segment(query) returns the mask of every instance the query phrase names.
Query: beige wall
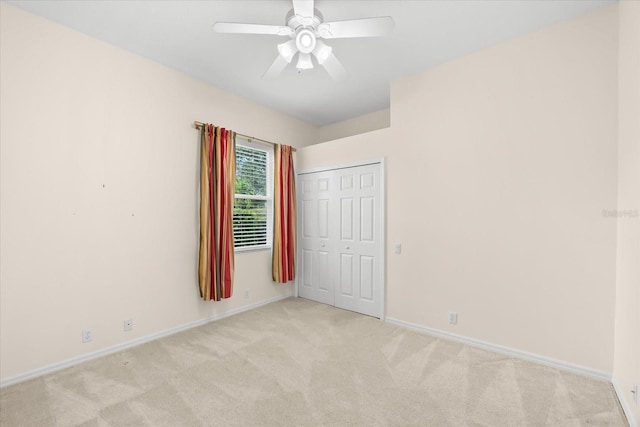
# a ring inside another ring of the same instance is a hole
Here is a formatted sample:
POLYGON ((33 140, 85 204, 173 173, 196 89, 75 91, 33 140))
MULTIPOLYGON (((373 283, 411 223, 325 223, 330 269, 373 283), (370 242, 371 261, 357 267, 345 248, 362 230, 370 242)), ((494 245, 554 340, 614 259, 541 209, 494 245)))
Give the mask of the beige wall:
POLYGON ((390 109, 384 109, 361 116, 318 128, 317 133, 317 142, 325 142, 386 128, 390 127, 390 109))
POLYGON ((617 71, 617 8, 610 7, 562 24, 515 39, 391 84, 391 128, 300 149, 298 170, 379 157, 386 158, 387 290, 387 315, 392 318, 551 358, 610 374, 613 368, 616 222, 602 218, 602 209, 616 205, 617 71), (459 312, 458 325, 447 324, 447 311, 459 312), (402 255, 393 254, 393 243, 402 243, 402 255))
POLYGON ((269 252, 240 253, 236 257, 235 297, 219 303, 201 302, 197 288, 196 264, 198 245, 198 132, 191 126, 194 120, 214 122, 232 129, 300 147, 315 140, 316 128, 194 80, 182 74, 57 25, 0 2, 1 168, 0 378, 4 380, 55 363, 292 292, 292 286, 275 285, 271 281, 269 252), (81 330, 93 329, 94 342, 81 344, 81 330), (124 334, 122 320, 132 318, 135 330, 124 334), (244 299, 244 290, 250 290, 250 298, 244 299))
POLYGON ((614 369, 613 374, 615 382, 629 416, 635 420, 635 425, 640 425, 640 406, 633 403, 632 386, 640 384, 640 218, 637 213, 640 208, 640 1, 621 1, 619 5, 619 104, 618 185, 618 212, 624 216, 617 219, 617 268, 614 369), (631 213, 637 216, 626 216, 631 213))

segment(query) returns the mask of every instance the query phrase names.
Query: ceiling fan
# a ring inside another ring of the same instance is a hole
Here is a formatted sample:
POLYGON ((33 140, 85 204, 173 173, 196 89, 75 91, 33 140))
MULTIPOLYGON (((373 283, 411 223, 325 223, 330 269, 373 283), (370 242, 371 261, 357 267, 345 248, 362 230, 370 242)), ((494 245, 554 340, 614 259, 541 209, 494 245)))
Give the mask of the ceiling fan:
POLYGON ((324 43, 321 39, 328 39, 385 36, 394 28, 394 20, 389 16, 329 22, 323 22, 323 17, 319 11, 314 8, 314 0, 293 0, 293 8, 286 16, 284 26, 259 24, 216 22, 213 27, 216 32, 221 33, 252 34, 262 34, 289 37, 288 41, 277 45, 279 54, 273 63, 263 76, 271 78, 279 75, 294 58, 298 56, 296 67, 299 72, 313 68, 312 54, 315 59, 328 73, 332 77, 337 80, 345 79, 347 75, 345 68, 332 52, 332 48, 324 43))

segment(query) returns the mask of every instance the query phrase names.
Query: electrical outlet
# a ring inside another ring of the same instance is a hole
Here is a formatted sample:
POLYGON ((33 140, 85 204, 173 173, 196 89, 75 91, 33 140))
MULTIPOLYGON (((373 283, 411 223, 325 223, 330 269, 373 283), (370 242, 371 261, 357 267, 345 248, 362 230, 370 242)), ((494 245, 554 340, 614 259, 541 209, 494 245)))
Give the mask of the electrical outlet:
POLYGON ((456 312, 449 312, 449 317, 448 322, 451 324, 457 324, 457 316, 458 316, 456 312))
POLYGON ((123 328, 125 332, 127 331, 131 331, 133 328, 133 323, 132 319, 128 319, 130 320, 124 320, 124 328, 123 328))
POLYGON ((249 298, 249 290, 245 290, 244 293, 244 298, 247 299, 249 298))
POLYGON ((394 245, 394 253, 397 254, 401 254, 402 250, 402 247, 400 243, 398 243, 394 245))
POLYGON ((87 343, 92 341, 93 339, 93 335, 92 330, 83 330, 82 333, 82 343, 87 343))
POLYGON ((633 384, 633 388, 631 391, 633 395, 633 400, 636 405, 638 402, 638 386, 636 383, 634 386, 633 384))

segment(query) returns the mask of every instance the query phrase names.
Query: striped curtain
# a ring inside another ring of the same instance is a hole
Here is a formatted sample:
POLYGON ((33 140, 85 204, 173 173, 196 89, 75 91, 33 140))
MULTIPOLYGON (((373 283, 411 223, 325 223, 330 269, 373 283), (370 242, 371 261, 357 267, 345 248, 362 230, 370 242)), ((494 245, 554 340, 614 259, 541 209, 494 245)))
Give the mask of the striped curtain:
POLYGON ((234 245, 232 216, 235 193, 235 133, 226 129, 206 124, 202 126, 201 141, 200 214, 199 286, 201 297, 206 301, 213 300, 218 301, 232 296, 234 265, 234 245))
POLYGON ((285 283, 295 278, 296 260, 296 207, 295 186, 292 147, 275 144, 274 169, 275 173, 274 188, 274 220, 272 266, 273 281, 280 283, 285 283))

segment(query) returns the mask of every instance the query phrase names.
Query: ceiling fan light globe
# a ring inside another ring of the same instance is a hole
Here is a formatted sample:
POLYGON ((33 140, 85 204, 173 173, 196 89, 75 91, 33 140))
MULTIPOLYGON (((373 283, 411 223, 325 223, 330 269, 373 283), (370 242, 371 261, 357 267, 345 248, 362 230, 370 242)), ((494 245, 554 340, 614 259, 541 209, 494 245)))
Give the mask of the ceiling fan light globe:
POLYGON ((309 48, 312 44, 312 38, 308 34, 304 34, 301 38, 300 40, 302 45, 306 48, 309 48))
POLYGON ((289 63, 291 62, 296 52, 296 43, 292 40, 287 41, 289 42, 282 43, 277 46, 280 56, 284 59, 289 63))
POLYGON ((310 55, 301 53, 298 58, 297 64, 296 67, 298 70, 308 70, 313 68, 313 64, 310 55))
POLYGON ((332 48, 321 42, 318 42, 316 48, 313 53, 316 58, 318 62, 318 63, 322 65, 329 57, 332 53, 332 48))

